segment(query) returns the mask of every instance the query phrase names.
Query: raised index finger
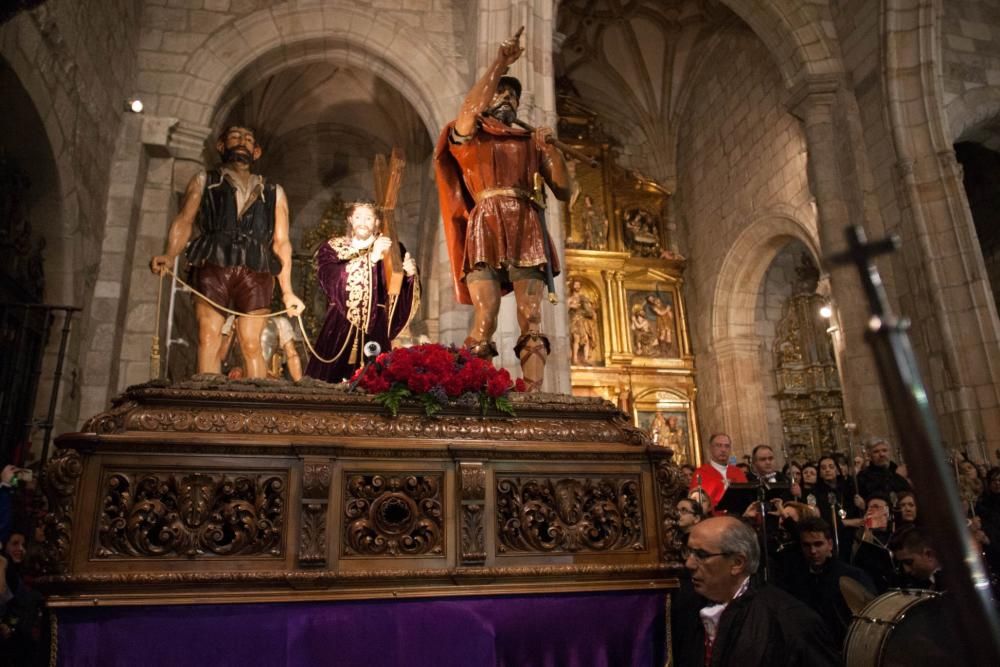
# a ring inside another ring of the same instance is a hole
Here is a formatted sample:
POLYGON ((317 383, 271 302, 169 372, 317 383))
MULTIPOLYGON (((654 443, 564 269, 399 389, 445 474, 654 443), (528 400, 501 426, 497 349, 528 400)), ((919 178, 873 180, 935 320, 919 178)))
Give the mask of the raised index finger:
POLYGON ((522 34, 524 30, 524 26, 522 25, 512 37, 511 40, 515 42, 519 41, 520 37, 522 34))

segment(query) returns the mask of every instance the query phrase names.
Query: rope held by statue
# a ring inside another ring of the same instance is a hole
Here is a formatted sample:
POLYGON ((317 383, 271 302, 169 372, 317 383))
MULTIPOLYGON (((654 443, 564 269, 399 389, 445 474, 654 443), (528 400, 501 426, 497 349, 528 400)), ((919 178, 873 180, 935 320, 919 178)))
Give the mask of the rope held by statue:
MULTIPOLYGON (((156 316, 157 326, 152 338, 150 361, 151 367, 151 379, 157 379, 161 377, 159 346, 159 320, 161 309, 163 279, 166 274, 170 274, 188 291, 224 313, 238 317, 257 318, 269 318, 282 315, 289 314, 291 309, 286 308, 279 311, 264 313, 242 313, 219 304, 198 290, 178 276, 169 268, 165 267, 160 274, 160 288, 157 303, 156 316)), ((308 337, 300 313, 292 315, 295 320, 302 335, 302 339, 309 351, 315 358, 324 363, 332 363, 338 358, 340 353, 328 360, 317 353, 308 337)))

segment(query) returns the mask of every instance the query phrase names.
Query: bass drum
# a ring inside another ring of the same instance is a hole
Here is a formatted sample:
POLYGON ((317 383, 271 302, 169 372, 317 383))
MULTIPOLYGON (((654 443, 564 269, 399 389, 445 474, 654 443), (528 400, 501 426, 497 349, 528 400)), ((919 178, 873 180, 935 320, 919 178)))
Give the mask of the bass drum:
POLYGON ((895 590, 874 599, 857 614, 849 627, 844 646, 845 664, 849 667, 912 667, 954 664, 958 640, 953 637, 945 608, 945 598, 940 593, 926 590, 895 590))

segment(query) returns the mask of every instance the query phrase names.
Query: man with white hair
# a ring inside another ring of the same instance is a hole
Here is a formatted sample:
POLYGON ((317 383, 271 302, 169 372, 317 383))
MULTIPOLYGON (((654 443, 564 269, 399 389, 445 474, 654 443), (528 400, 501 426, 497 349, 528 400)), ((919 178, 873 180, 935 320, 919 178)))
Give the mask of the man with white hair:
POLYGON ((760 550, 755 532, 735 517, 717 517, 703 520, 691 530, 684 554, 686 567, 690 572, 694 590, 704 598, 704 605, 698 612, 701 623, 693 626, 694 631, 675 641, 675 662, 679 665, 738 665, 742 667, 805 666, 840 665, 840 656, 824 623, 811 609, 783 591, 770 586, 756 587, 750 582, 760 563, 760 550))

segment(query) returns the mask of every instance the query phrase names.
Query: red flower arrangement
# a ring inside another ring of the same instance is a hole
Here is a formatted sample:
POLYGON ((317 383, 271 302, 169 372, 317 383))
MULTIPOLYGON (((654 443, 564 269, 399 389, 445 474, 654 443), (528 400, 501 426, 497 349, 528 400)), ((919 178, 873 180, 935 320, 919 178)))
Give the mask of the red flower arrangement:
POLYGON ((472 355, 467 349, 437 344, 423 344, 418 346, 399 348, 379 355, 367 368, 359 368, 350 381, 358 381, 359 387, 371 394, 395 417, 402 400, 412 398, 421 402, 428 416, 435 414, 450 402, 478 406, 484 416, 491 407, 498 412, 515 415, 508 395, 511 390, 522 392, 526 390, 523 379, 513 380, 506 369, 497 369, 487 360, 472 355))

